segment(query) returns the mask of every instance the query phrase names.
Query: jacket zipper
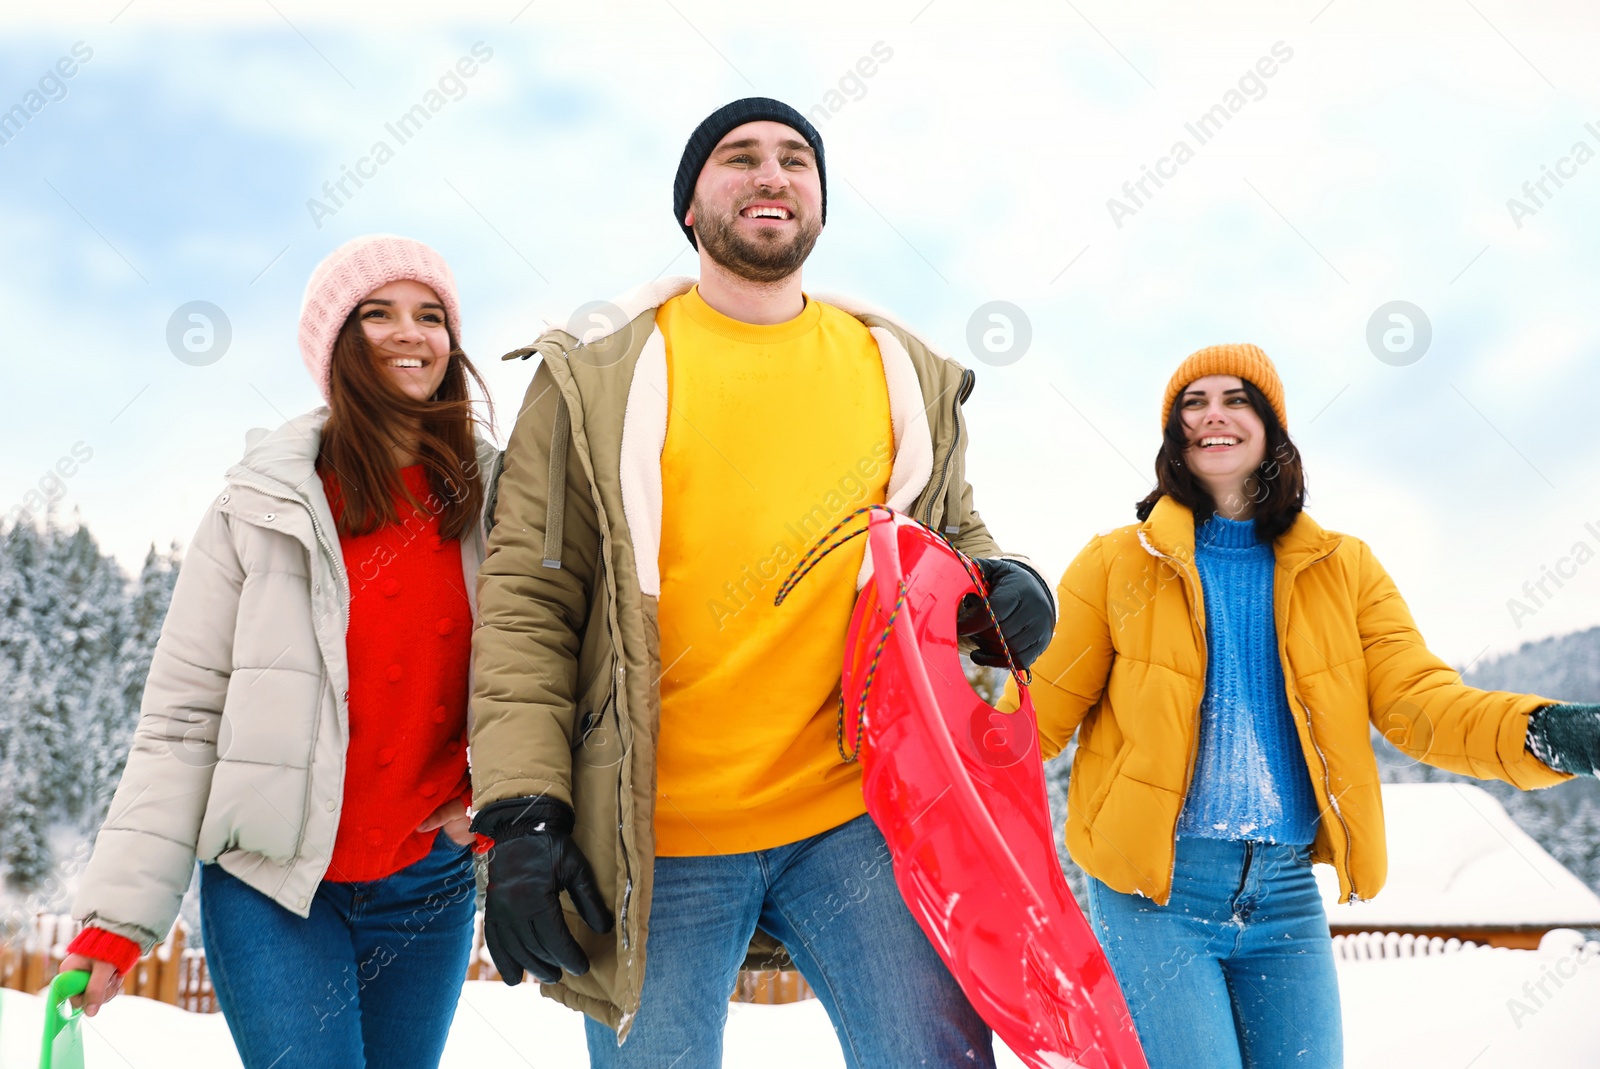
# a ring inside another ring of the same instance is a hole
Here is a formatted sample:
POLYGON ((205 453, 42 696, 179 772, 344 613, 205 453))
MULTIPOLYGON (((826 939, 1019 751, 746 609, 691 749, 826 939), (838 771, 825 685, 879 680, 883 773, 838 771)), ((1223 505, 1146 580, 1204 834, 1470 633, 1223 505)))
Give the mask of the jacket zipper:
POLYGON ((1351 833, 1332 790, 1330 768, 1324 753, 1317 742, 1312 722, 1312 712, 1295 686, 1294 693, 1306 714, 1308 736, 1322 766, 1324 786, 1329 804, 1340 824, 1345 840, 1344 874, 1351 884, 1351 901, 1356 900, 1353 873, 1353 845, 1351 833))
POLYGON ((343 582, 348 589, 348 578, 344 575, 342 558, 330 543, 317 518, 316 510, 308 505, 304 498, 287 493, 283 490, 267 486, 250 478, 235 477, 232 481, 259 491, 276 499, 295 504, 305 509, 320 547, 327 553, 333 567, 335 579, 343 582))
MULTIPOLYGON (((620 762, 631 761, 631 744, 623 734, 621 705, 625 699, 625 671, 622 659, 622 646, 617 635, 613 632, 614 679, 608 703, 611 707, 621 751, 617 781, 617 838, 623 866, 624 884, 618 918, 623 948, 631 950, 631 938, 628 926, 628 918, 633 888, 631 858, 626 839, 626 823, 623 816, 623 777, 620 762)), ((603 552, 597 564, 600 582, 605 582, 607 563, 603 552)), ((608 532, 603 536, 602 545, 609 552, 610 541, 608 532)), ((591 491, 598 509, 598 494, 591 485, 591 491)))
MULTIPOLYGON (((1305 712, 1308 737, 1322 767, 1324 786, 1328 802, 1340 824, 1345 840, 1344 874, 1351 886, 1351 900, 1356 900, 1353 872, 1353 841, 1348 824, 1345 819, 1332 789, 1330 767, 1324 752, 1317 741, 1314 728, 1312 711, 1299 692, 1296 677, 1290 684, 1293 694, 1305 712)), ((1301 566, 1295 573, 1296 577, 1307 568, 1331 556, 1338 543, 1321 556, 1301 566)), ((1285 622, 1288 618, 1289 599, 1285 600, 1285 622)), ((1284 646, 1280 640, 1280 649, 1284 646)))
MULTIPOLYGON (((1186 804, 1196 766, 1204 697, 1204 681, 1208 672, 1209 644, 1203 619, 1197 610, 1192 610, 1200 640, 1202 676, 1201 697, 1195 707, 1194 727, 1188 759, 1183 794, 1183 804, 1186 804)), ((1172 853, 1168 889, 1169 898, 1175 882, 1177 830, 1174 826, 1172 853)), ((1188 574, 1180 566, 1180 573, 1184 578, 1185 586, 1189 584, 1188 574)), ((1180 819, 1182 810, 1180 805, 1180 819)))
MULTIPOLYGON (((617 831, 620 851, 623 863, 624 886, 618 918, 618 924, 624 949, 631 949, 631 941, 628 925, 628 916, 632 892, 631 863, 625 837, 625 823, 623 817, 623 801, 622 797, 623 783, 620 774, 617 778, 617 831)), ((628 756, 625 748, 622 760, 627 760, 628 756)))
MULTIPOLYGON (((626 839, 623 812, 623 778, 620 770, 617 779, 617 832, 619 848, 623 863, 624 886, 618 916, 623 948, 631 950, 631 940, 628 927, 628 917, 633 887, 631 858, 626 839)), ((611 629, 611 638, 616 657, 615 678, 610 701, 615 715, 622 761, 631 761, 631 747, 621 728, 622 715, 621 708, 625 698, 625 671, 621 657, 623 646, 613 625, 611 629)), ((605 528, 601 531, 602 549, 598 562, 599 574, 595 579, 600 582, 606 582, 606 560, 612 548, 608 520, 605 528)), ((605 515, 603 503, 592 480, 587 480, 597 517, 605 515)), ((564 360, 570 353, 584 346, 580 345, 561 353, 564 360)), ((565 396, 566 391, 558 380, 555 387, 565 396)), ((608 597, 609 604, 615 606, 615 597, 608 597)), ((614 624, 614 612, 609 623, 614 624)), ((569 412, 573 409, 569 399, 569 412)))
MULTIPOLYGON (((348 592, 348 579, 344 573, 342 556, 334 551, 318 521, 315 509, 309 506, 303 498, 265 484, 252 478, 236 478, 230 481, 249 487, 269 496, 304 508, 311 523, 314 535, 331 562, 336 585, 341 583, 348 592)), ((295 849, 298 858, 304 838, 309 816, 313 809, 312 802, 313 779, 308 773, 306 790, 305 807, 308 818, 302 822, 295 849)), ((320 735, 320 716, 313 719, 311 750, 314 754, 320 735)), ((350 597, 347 592, 344 601, 347 605, 350 597)))
MULTIPOLYGON (((618 919, 623 948, 631 950, 631 939, 627 923, 633 885, 631 860, 625 837, 625 822, 623 818, 623 780, 619 770, 617 781, 617 829, 618 843, 623 865, 624 885, 618 919)), ((625 678, 619 652, 615 666, 613 687, 607 702, 617 732, 622 761, 630 760, 629 749, 622 741, 621 717, 618 692, 623 686, 625 678)))
MULTIPOLYGON (((1183 792, 1183 801, 1186 805, 1197 758, 1200 723, 1204 698, 1204 678, 1208 667, 1209 651, 1204 622, 1198 611, 1191 609, 1191 614, 1196 624, 1200 641, 1202 676, 1202 697, 1195 707, 1195 728, 1188 757, 1183 792)), ((1177 568, 1187 591, 1191 584, 1188 572, 1178 560, 1157 550, 1145 538, 1141 531, 1140 540, 1147 550, 1159 558, 1173 563, 1177 568)), ((1169 898, 1175 882, 1177 830, 1174 826, 1168 889, 1169 898)), ((1197 600, 1191 597, 1191 602, 1197 600)))
MULTIPOLYGON (((969 390, 969 383, 976 375, 969 369, 963 369, 962 375, 952 407, 955 431, 951 446, 947 452, 941 470, 940 480, 933 494, 929 496, 922 521, 928 526, 932 527, 932 515, 936 502, 942 499, 946 491, 953 459, 960 445, 961 435, 960 409, 969 390)), ((950 518, 946 517, 948 527, 950 518)))

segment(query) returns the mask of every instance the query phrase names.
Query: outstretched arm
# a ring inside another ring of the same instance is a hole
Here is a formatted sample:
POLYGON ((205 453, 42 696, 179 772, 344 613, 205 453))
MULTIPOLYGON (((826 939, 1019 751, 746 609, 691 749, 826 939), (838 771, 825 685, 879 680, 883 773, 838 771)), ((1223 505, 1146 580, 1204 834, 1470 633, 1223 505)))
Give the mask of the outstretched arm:
POLYGON ((1544 788, 1569 778, 1532 755, 1526 746, 1530 713, 1555 703, 1539 696, 1477 689, 1462 682, 1458 673, 1427 648, 1402 597, 1368 546, 1360 545, 1358 623, 1366 663, 1371 719, 1391 742, 1412 757, 1448 771, 1479 778, 1504 780, 1522 789, 1544 788))

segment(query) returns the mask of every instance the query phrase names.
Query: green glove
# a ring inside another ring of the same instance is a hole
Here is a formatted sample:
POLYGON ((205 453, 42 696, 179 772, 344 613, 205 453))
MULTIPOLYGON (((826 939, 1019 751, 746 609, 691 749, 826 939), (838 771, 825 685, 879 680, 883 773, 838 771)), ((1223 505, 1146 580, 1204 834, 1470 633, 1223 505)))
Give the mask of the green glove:
POLYGON ((1541 708, 1530 715, 1525 745, 1528 752, 1556 771, 1578 775, 1600 776, 1600 704, 1558 704, 1541 708))

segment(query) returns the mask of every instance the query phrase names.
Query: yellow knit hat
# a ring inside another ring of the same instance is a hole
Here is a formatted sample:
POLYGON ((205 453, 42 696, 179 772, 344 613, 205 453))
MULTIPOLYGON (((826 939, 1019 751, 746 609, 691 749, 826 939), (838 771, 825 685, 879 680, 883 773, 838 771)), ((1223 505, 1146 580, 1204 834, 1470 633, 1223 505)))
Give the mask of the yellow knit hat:
POLYGON ((1287 430, 1287 422, 1283 386, 1273 363, 1259 347, 1251 344, 1223 344, 1206 347, 1190 355, 1180 364, 1167 385, 1162 408, 1162 428, 1166 427, 1175 400, 1186 387, 1198 379, 1210 375, 1234 375, 1256 386, 1268 401, 1282 426, 1287 430))

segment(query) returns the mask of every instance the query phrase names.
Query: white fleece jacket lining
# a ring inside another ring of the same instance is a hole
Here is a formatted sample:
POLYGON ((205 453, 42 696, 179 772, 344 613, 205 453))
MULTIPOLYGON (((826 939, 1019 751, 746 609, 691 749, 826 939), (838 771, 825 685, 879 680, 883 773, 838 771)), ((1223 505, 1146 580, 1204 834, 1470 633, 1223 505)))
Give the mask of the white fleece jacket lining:
MULTIPOLYGON (((625 521, 629 529, 641 591, 659 598, 662 501, 661 453, 664 447, 669 409, 665 344, 660 329, 653 329, 643 348, 633 374, 625 407, 620 455, 620 480, 625 521)), ((894 452, 886 504, 902 512, 909 509, 931 479, 933 463, 931 434, 916 371, 903 344, 885 327, 870 328, 881 355, 889 396, 894 452)), ((659 280, 617 300, 616 305, 625 315, 618 328, 644 312, 691 288, 695 280, 681 277, 659 280)), ((871 576, 870 550, 858 574, 857 586, 859 590, 871 576)), ((826 302, 853 314, 859 314, 844 302, 830 297, 826 302)))
POLYGON ((659 554, 663 497, 661 461, 668 421, 667 371, 664 338, 659 329, 653 329, 643 348, 633 374, 625 410, 620 451, 620 480, 624 513, 633 547, 640 588, 646 595, 660 596, 659 554))

